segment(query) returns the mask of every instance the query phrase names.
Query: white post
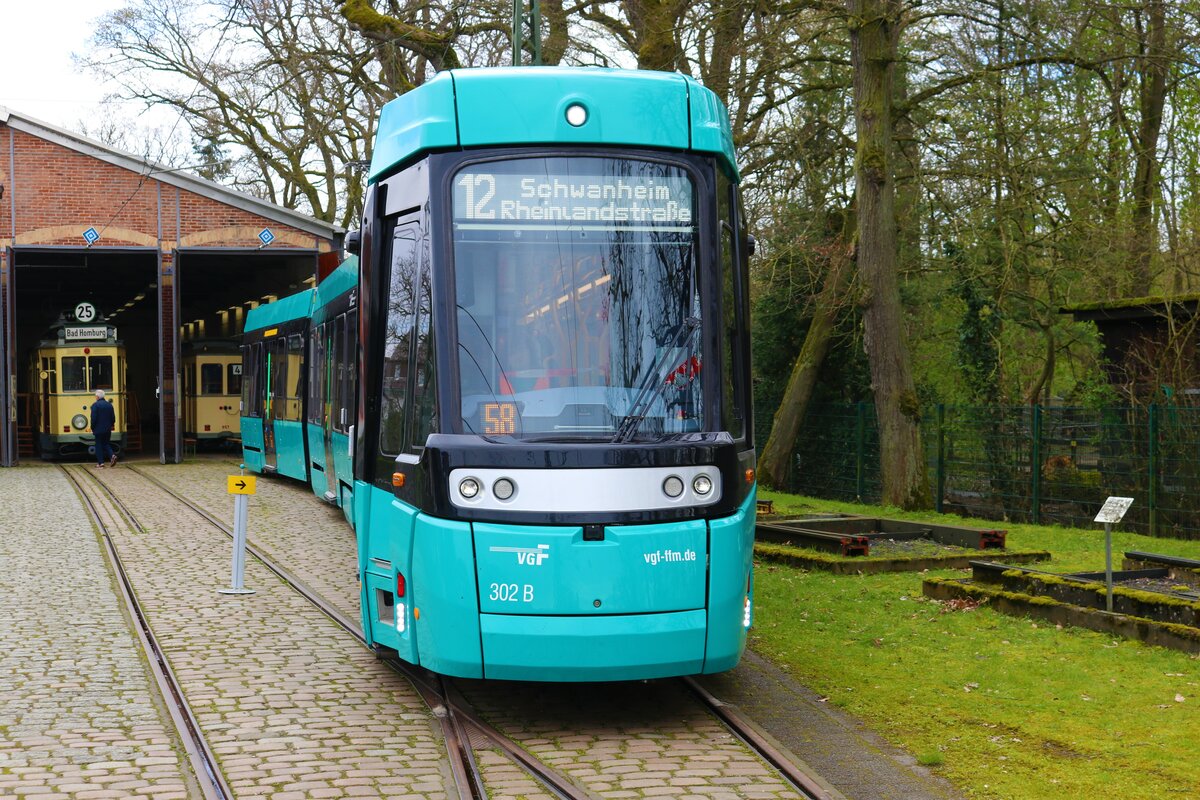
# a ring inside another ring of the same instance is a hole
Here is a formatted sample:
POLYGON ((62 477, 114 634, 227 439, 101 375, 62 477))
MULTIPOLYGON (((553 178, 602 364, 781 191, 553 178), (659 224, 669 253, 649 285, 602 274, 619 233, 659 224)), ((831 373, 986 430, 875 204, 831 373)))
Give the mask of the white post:
POLYGON ((1106 544, 1106 585, 1107 589, 1106 598, 1106 609, 1110 614, 1113 609, 1113 589, 1112 566, 1112 551, 1111 532, 1112 526, 1111 522, 1105 522, 1106 544))
POLYGON ((244 574, 248 513, 248 497, 244 494, 234 494, 234 535, 231 572, 231 588, 218 590, 223 594, 253 594, 256 590, 244 588, 244 574))
POLYGON ((1115 497, 1108 497, 1094 521, 1104 523, 1105 529, 1106 583, 1106 610, 1111 614, 1113 607, 1112 550, 1111 532, 1113 524, 1119 523, 1133 502, 1133 498, 1115 497))

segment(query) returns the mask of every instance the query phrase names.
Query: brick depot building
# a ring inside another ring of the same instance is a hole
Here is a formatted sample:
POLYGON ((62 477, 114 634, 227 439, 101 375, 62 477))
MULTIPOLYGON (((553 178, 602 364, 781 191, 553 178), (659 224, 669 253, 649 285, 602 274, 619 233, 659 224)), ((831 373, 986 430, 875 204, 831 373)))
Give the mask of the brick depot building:
POLYGON ((0 466, 35 457, 29 445, 30 353, 58 318, 81 303, 90 303, 117 331, 126 351, 131 410, 135 401, 142 453, 158 452, 161 462, 178 462, 182 456, 180 358, 182 342, 208 339, 239 340, 245 312, 259 303, 303 289, 338 260, 343 231, 327 223, 179 171, 175 171, 0 107, 0 466))

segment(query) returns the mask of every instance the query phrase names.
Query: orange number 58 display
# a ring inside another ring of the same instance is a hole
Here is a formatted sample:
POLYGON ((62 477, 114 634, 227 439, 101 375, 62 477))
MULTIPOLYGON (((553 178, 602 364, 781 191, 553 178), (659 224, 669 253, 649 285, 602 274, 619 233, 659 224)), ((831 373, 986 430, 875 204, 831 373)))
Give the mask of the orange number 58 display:
POLYGON ((489 435, 515 434, 515 423, 517 410, 514 403, 496 403, 483 403, 484 434, 489 435))

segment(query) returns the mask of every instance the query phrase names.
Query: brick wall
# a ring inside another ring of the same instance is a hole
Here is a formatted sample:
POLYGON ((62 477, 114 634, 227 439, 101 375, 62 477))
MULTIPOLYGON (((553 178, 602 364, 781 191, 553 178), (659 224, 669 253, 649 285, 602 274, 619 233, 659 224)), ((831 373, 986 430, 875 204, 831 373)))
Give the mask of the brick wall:
POLYGON ((0 225, 0 238, 14 238, 10 228, 11 202, 15 198, 16 245, 48 244, 83 245, 82 231, 94 226, 103 236, 96 246, 153 246, 161 239, 165 250, 179 243, 185 246, 259 247, 258 231, 269 226, 281 245, 329 250, 330 243, 304 231, 159 180, 152 174, 143 174, 70 149, 4 125, 5 136, 0 139, 0 170, 9 174, 0 180, 5 186, 0 225), (8 138, 13 137, 14 164, 9 165, 8 138))

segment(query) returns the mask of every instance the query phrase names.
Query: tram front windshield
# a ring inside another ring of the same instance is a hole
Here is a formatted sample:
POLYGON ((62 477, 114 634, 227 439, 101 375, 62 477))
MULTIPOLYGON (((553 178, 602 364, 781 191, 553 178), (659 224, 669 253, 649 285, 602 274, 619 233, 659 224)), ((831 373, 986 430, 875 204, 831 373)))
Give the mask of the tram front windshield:
POLYGON ((700 304, 696 265, 697 217, 692 179, 677 166, 633 158, 523 158, 475 165, 458 172, 453 179, 455 293, 461 422, 464 433, 543 440, 630 441, 707 430, 701 389, 700 304))

